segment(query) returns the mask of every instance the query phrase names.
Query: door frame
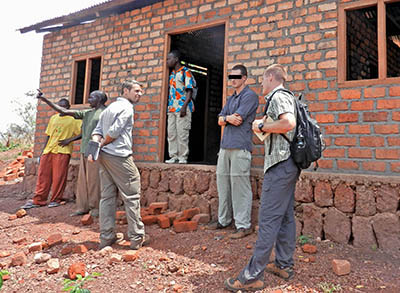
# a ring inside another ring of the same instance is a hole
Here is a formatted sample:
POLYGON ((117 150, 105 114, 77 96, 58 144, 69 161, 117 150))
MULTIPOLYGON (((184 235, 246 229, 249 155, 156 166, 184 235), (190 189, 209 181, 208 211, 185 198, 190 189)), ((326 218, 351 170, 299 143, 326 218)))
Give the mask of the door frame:
POLYGON ((224 50, 223 80, 223 87, 222 104, 224 105, 226 101, 227 73, 228 32, 229 28, 229 19, 227 18, 217 20, 198 24, 196 24, 187 26, 169 30, 165 31, 164 42, 163 63, 162 80, 161 94, 160 105, 160 121, 159 126, 158 149, 158 156, 159 162, 164 162, 164 152, 165 148, 167 115, 168 89, 168 76, 169 72, 166 65, 166 59, 171 47, 171 35, 181 34, 189 31, 198 30, 221 25, 225 25, 224 50))

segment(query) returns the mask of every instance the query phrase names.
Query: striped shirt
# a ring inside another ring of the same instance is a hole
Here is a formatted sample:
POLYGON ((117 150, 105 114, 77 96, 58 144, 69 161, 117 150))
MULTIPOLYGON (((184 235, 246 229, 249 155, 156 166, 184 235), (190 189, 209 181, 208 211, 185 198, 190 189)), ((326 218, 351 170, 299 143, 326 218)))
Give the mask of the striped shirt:
POLYGON ((104 139, 107 135, 116 140, 106 145, 101 149, 106 153, 120 157, 127 157, 132 154, 132 131, 134 122, 133 117, 134 112, 132 103, 125 98, 119 97, 102 112, 98 123, 92 134, 93 135, 101 135, 104 139))
MULTIPOLYGON (((264 140, 265 149, 264 174, 269 168, 278 163, 287 160, 290 156, 290 146, 288 142, 278 133, 272 133, 264 140)), ((275 121, 279 120, 279 116, 286 113, 291 113, 296 116, 295 109, 295 104, 294 97, 287 93, 279 91, 275 94, 274 94, 272 99, 267 110, 267 115, 275 121)), ((266 102, 275 91, 281 88, 283 89, 282 84, 273 90, 265 97, 266 102)), ((295 128, 285 134, 291 140, 293 139, 295 131, 295 128)))

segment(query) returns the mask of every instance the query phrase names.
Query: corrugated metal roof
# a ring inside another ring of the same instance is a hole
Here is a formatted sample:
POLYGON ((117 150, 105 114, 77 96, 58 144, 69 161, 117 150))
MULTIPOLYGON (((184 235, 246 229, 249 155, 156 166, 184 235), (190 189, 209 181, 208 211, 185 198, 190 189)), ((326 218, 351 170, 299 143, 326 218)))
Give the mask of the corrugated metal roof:
POLYGON ((70 14, 47 20, 22 28, 18 29, 22 34, 34 30, 39 33, 44 32, 54 31, 77 25, 85 22, 92 21, 98 18, 105 17, 112 15, 124 13, 124 12, 148 6, 158 2, 162 2, 164 0, 110 0, 70 14))

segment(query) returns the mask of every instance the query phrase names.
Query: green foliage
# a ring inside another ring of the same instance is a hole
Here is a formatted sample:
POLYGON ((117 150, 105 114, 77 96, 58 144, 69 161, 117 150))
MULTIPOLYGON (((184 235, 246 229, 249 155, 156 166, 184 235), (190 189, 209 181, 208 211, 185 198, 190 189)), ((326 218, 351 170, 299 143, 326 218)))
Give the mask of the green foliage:
POLYGON ((1 133, 0 142, 0 151, 4 151, 6 150, 15 148, 16 145, 27 146, 33 145, 36 122, 37 99, 34 98, 35 92, 27 92, 24 98, 16 99, 12 102, 14 105, 14 111, 18 118, 16 122, 15 121, 7 125, 7 129, 1 133))
POLYGON ((325 293, 329 293, 338 292, 342 291, 341 285, 339 284, 337 284, 337 285, 326 282, 323 282, 318 285, 321 290, 325 293))
POLYGON ((89 289, 82 288, 87 281, 94 280, 94 277, 100 276, 102 274, 98 273, 94 272, 94 273, 88 275, 84 277, 82 277, 79 273, 76 280, 64 279, 63 284, 63 291, 67 291, 71 293, 90 293, 89 289))
POLYGON ((301 235, 298 237, 298 241, 300 245, 303 245, 311 242, 311 237, 307 235, 301 235))
POLYGON ((3 277, 4 275, 8 275, 9 273, 9 272, 5 270, 1 270, 3 271, 0 271, 0 289, 2 288, 3 284, 3 277))

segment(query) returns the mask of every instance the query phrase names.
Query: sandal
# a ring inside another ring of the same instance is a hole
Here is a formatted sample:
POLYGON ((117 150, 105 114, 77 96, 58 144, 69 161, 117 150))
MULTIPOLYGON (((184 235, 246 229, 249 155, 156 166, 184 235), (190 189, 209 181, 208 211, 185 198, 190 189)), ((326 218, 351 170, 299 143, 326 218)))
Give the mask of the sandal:
POLYGON ((48 205, 49 208, 57 207, 60 206, 60 203, 56 202, 50 202, 48 205))
POLYGON ((22 206, 19 208, 23 209, 28 209, 41 207, 40 205, 34 204, 32 200, 31 200, 27 202, 22 206))

